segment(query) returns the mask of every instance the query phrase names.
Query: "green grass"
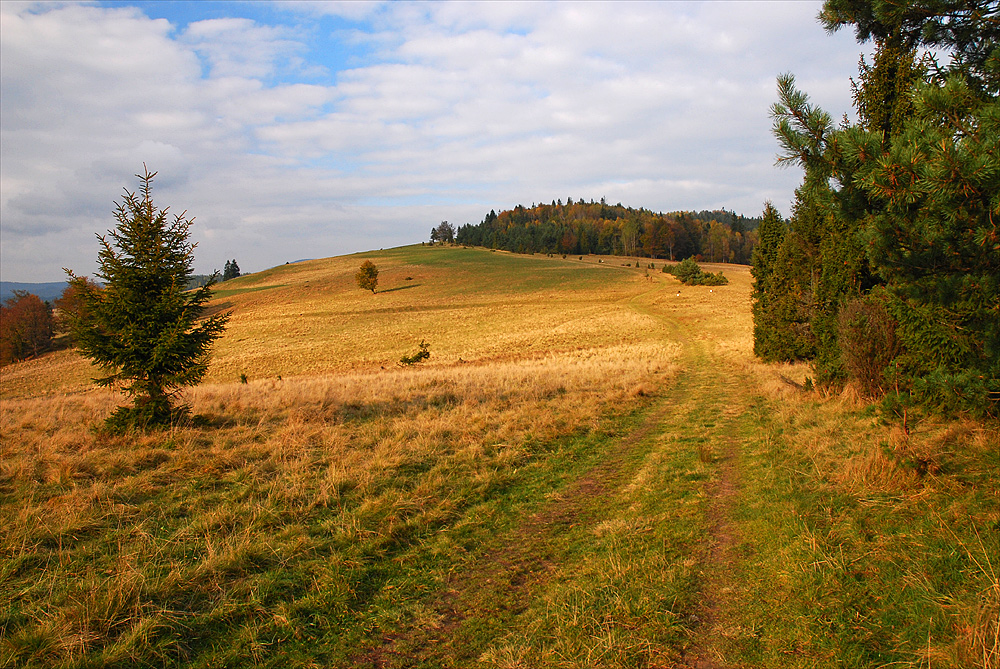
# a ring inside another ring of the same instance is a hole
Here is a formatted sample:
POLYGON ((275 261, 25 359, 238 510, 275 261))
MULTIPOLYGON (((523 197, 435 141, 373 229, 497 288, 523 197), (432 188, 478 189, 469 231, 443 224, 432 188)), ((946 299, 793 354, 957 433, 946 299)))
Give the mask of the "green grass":
POLYGON ((0 381, 0 667, 693 667, 998 667, 998 427, 969 421, 919 422, 907 434, 861 403, 795 388, 781 379, 803 379, 808 369, 759 365, 750 356, 747 268, 725 268, 730 286, 683 288, 670 278, 613 265, 457 248, 410 247, 284 266, 231 281, 217 298, 235 313, 207 383, 186 395, 202 422, 146 435, 110 437, 96 428, 120 398, 102 391, 78 391, 66 354, 18 367, 0 381), (380 265, 380 295, 353 287, 353 273, 365 257, 380 265), (426 336, 431 360, 401 370, 393 364, 426 336))
POLYGON ((739 596, 730 603, 730 615, 741 617, 749 634, 727 640, 727 653, 752 666, 826 666, 995 667, 999 661, 996 643, 999 592, 997 577, 1000 533, 997 529, 997 472, 999 467, 995 429, 976 438, 970 431, 937 446, 942 457, 955 459, 950 473, 922 474, 907 470, 906 456, 865 438, 866 411, 833 417, 821 406, 804 406, 790 415, 782 415, 771 402, 758 401, 745 430, 742 469, 746 474, 744 500, 738 512, 747 554, 736 578, 739 596), (857 485, 857 473, 844 471, 866 449, 883 449, 889 454, 873 458, 889 475, 887 485, 857 485), (826 431, 827 451, 809 447, 818 429, 826 431))

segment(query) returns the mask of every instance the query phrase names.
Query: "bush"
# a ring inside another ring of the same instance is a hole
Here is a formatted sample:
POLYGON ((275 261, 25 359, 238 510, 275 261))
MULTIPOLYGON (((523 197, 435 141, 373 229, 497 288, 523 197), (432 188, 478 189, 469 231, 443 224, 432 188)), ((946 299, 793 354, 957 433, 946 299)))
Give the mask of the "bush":
POLYGON ((691 285, 694 280, 702 274, 700 266, 691 258, 687 258, 673 268, 673 275, 685 284, 691 285))
POLYGON ((672 274, 686 285, 704 285, 711 286, 728 285, 728 280, 721 271, 717 274, 707 273, 703 272, 697 262, 692 258, 688 258, 677 264, 669 267, 665 264, 662 272, 668 272, 672 274))
POLYGON ((430 357, 429 344, 425 341, 423 339, 419 345, 419 351, 411 356, 403 356, 400 360, 400 366, 407 366, 424 361, 430 357))
POLYGON ((699 279, 698 284, 708 286, 715 286, 726 285, 729 283, 728 278, 725 277, 721 271, 717 274, 707 273, 703 273, 699 279))
POLYGON ((874 398, 884 395, 886 390, 886 371, 892 361, 901 352, 897 332, 897 324, 888 311, 880 293, 872 293, 865 297, 851 300, 842 307, 838 315, 837 331, 841 358, 849 379, 857 384, 866 396, 874 398))

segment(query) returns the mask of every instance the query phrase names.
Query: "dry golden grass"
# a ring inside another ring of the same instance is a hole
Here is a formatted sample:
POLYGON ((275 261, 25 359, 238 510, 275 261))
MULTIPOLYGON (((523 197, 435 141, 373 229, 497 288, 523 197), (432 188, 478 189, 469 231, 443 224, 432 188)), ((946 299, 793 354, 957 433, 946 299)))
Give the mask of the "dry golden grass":
POLYGON ((181 595, 198 599, 247 572, 274 553, 289 561, 317 550, 304 535, 284 542, 274 532, 303 526, 316 511, 325 514, 324 528, 341 544, 383 543, 407 528, 428 528, 454 519, 459 511, 492 487, 501 486, 536 459, 539 446, 571 433, 597 428, 599 416, 628 409, 675 368, 676 345, 649 343, 596 348, 486 365, 417 368, 200 386, 188 394, 193 410, 208 419, 210 428, 179 427, 167 433, 125 438, 106 437, 94 429, 117 400, 110 392, 4 401, 0 424, 0 490, 29 492, 0 528, 0 542, 12 577, 31 579, 28 601, 21 603, 32 635, 45 640, 48 650, 34 658, 58 663, 89 653, 139 653, 155 643, 157 629, 177 630, 185 616, 164 604, 181 595), (86 566, 85 545, 111 541, 92 569, 86 566), (179 519, 158 520, 171 504, 190 506, 179 519), (41 553, 53 556, 51 566, 30 567, 41 553), (400 471, 414 470, 413 479, 400 481, 400 471), (217 485, 227 494, 219 498, 208 490, 217 485), (185 546, 181 554, 170 554, 169 546, 185 546))
MULTIPOLYGON (((228 329, 215 346, 206 382, 236 382, 242 373, 253 379, 326 374, 390 368, 405 354, 413 353, 423 338, 431 344, 431 366, 510 360, 587 348, 662 339, 663 332, 651 317, 635 313, 628 301, 652 288, 640 272, 609 264, 596 269, 593 262, 493 254, 481 250, 419 247, 297 263, 246 276, 219 286, 210 308, 233 311, 228 329), (371 258, 380 268, 378 295, 357 289, 353 275, 364 258, 371 258), (510 262, 524 268, 510 270, 510 262)), ((0 398, 29 397, 84 390, 94 372, 87 361, 67 351, 4 368, 0 374, 0 398)), ((672 278, 650 271, 655 281, 676 283, 672 278)))
MULTIPOLYGON (((204 665, 273 660, 273 640, 311 652, 322 646, 329 666, 349 666, 354 639, 341 638, 363 609, 389 627, 406 616, 443 626, 438 614, 386 587, 365 570, 399 573, 415 592, 429 585, 401 568, 408 547, 427 541, 424 551, 447 569, 463 564, 462 528, 488 525, 499 492, 546 467, 546 454, 568 436, 602 435, 609 418, 629 414, 691 371, 673 420, 698 417, 688 428, 702 458, 684 465, 703 474, 717 465, 724 445, 706 441, 725 420, 758 432, 742 435, 744 449, 774 450, 787 461, 761 460, 761 471, 744 471, 744 487, 768 496, 777 472, 790 470, 813 495, 774 502, 801 515, 779 513, 772 525, 789 522, 789 535, 779 539, 747 534, 748 554, 760 562, 763 587, 797 581, 828 594, 844 574, 901 571, 885 588, 918 590, 951 625, 923 651, 902 636, 889 638, 920 665, 997 668, 999 591, 989 535, 977 543, 968 528, 997 526, 997 474, 986 469, 1000 438, 996 427, 967 421, 924 421, 904 429, 884 422, 858 394, 807 391, 808 365, 763 365, 753 360, 749 269, 737 266, 705 265, 730 277, 728 287, 683 286, 662 271, 621 267, 628 259, 519 257, 473 249, 412 247, 280 267, 220 285, 212 308, 233 311, 230 326, 216 347, 206 382, 181 395, 201 421, 153 434, 112 437, 100 431, 101 421, 125 398, 90 386, 91 366, 72 352, 62 351, 0 370, 0 556, 0 665, 183 664, 191 653, 204 665), (936 542, 954 545, 983 588, 977 599, 960 589, 944 596, 934 589, 920 551, 936 542), (356 289, 353 273, 366 257, 380 266, 379 295, 356 289), (425 339, 433 357, 417 367, 396 365, 425 339), (338 621, 325 634, 310 627, 315 610, 338 621), (887 525, 871 543, 854 525, 887 525), (814 500, 848 500, 847 506, 812 509, 814 500)), ((569 574, 567 584, 536 605, 535 628, 557 667, 570 648, 622 648, 613 619, 587 619, 593 583, 611 580, 603 606, 625 612, 642 598, 632 590, 639 573, 664 571, 646 556, 615 569, 569 574), (587 634, 608 633, 607 644, 580 644, 560 633, 573 626, 552 602, 580 615, 587 634)), ((645 463, 617 501, 663 504, 657 477, 672 480, 666 455, 645 463)), ((591 534, 599 543, 645 531, 647 521, 624 516, 597 524, 591 534)), ((513 642, 479 658, 485 664, 524 666, 532 660, 513 642)), ((733 620, 731 629, 755 629, 746 619, 733 620)), ((637 655, 655 657, 656 649, 642 647, 637 655)))
MULTIPOLYGON (((4 372, 0 406, 0 494, 7 500, 0 538, 7 580, 3 619, 18 629, 0 644, 0 662, 61 664, 86 656, 109 663, 144 657, 166 642, 168 655, 182 652, 187 601, 212 600, 222 586, 229 597, 252 597, 267 589, 255 581, 283 573, 273 562, 312 565, 318 539, 364 561, 407 534, 453 521, 462 510, 532 466, 555 439, 596 429, 604 417, 629 411, 676 371, 680 346, 668 338, 662 324, 629 308, 628 301, 649 289, 634 276, 548 262, 559 269, 555 278, 536 285, 475 283, 476 267, 395 265, 391 255, 383 263, 382 288, 393 288, 393 276, 412 276, 412 288, 371 296, 350 285, 357 258, 317 261, 275 273, 290 286, 257 290, 271 279, 267 273, 246 278, 235 292, 219 292, 218 305, 234 311, 233 323, 219 345, 208 381, 182 395, 202 422, 152 434, 112 437, 98 430, 102 421, 123 398, 106 390, 80 390, 87 363, 63 352, 4 372), (432 342, 431 362, 403 369, 392 364, 423 337, 432 342), (579 289, 554 287, 582 275, 579 289), (321 513, 321 529, 305 530, 321 513)), ((263 652, 254 639, 235 641, 237 657, 254 657, 263 652)), ((203 607, 213 619, 235 615, 224 601, 203 607)), ((319 577, 305 596, 321 597, 332 586, 319 577)), ((334 582, 354 567, 322 566, 334 582)), ((251 617, 240 628, 281 626, 251 617)))

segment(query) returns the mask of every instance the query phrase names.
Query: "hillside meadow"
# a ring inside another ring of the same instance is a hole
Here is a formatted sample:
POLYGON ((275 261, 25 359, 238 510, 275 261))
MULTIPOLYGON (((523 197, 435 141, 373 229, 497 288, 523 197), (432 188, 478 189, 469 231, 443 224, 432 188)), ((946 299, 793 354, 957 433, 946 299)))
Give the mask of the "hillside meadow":
POLYGON ((0 667, 999 667, 1000 663, 1000 494, 997 426, 965 420, 911 419, 906 430, 849 390, 834 396, 810 390, 805 365, 760 365, 752 357, 748 267, 706 264, 731 279, 726 287, 684 287, 660 263, 624 258, 522 256, 471 248, 414 246, 276 267, 220 284, 210 308, 233 312, 204 383, 183 393, 196 418, 166 431, 122 437, 103 433, 99 425, 122 398, 89 385, 90 365, 68 350, 3 368, 0 385, 0 667), (366 258, 380 267, 378 294, 357 289, 353 275, 366 258), (410 367, 398 363, 427 341, 431 359, 410 367))

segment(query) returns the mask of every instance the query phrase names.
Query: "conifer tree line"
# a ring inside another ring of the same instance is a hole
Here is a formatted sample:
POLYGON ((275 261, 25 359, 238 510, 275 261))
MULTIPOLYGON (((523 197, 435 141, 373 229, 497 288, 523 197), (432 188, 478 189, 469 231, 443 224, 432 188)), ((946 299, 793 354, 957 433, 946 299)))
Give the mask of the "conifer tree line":
POLYGON ((223 273, 222 280, 225 281, 241 276, 241 271, 235 259, 229 261, 228 259, 225 264, 223 273))
POLYGON ((587 254, 621 255, 678 260, 692 257, 709 262, 749 263, 756 238, 755 230, 760 219, 750 218, 727 211, 656 213, 646 209, 634 209, 621 204, 609 205, 603 199, 599 202, 568 199, 565 204, 561 200, 525 207, 521 205, 499 212, 491 211, 481 223, 460 226, 456 234, 456 243, 505 250, 518 253, 587 254))
POLYGON ((812 359, 818 383, 836 386, 851 380, 870 396, 884 396, 886 403, 899 409, 916 403, 944 411, 997 415, 1000 398, 1000 111, 1000 3, 980 0, 906 0, 890 3, 867 0, 827 0, 818 18, 829 32, 852 26, 860 42, 874 41, 871 63, 861 58, 858 79, 851 82, 858 121, 835 123, 828 113, 811 104, 790 73, 779 77, 773 129, 780 146, 778 164, 799 166, 805 172, 786 222, 769 202, 765 206, 753 258, 754 352, 765 361, 812 359), (937 62, 927 49, 947 52, 947 63, 937 62))

